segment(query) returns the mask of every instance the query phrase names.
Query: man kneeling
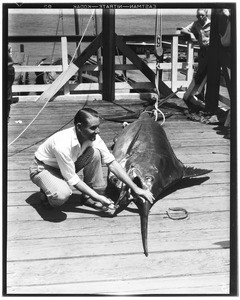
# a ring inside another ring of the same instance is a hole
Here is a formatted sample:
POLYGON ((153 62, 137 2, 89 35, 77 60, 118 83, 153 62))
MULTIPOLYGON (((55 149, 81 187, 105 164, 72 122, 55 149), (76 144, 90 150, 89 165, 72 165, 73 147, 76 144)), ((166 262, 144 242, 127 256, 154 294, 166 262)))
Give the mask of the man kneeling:
POLYGON ((154 199, 151 192, 141 189, 133 182, 108 149, 106 145, 99 135, 100 119, 98 113, 94 110, 89 108, 85 108, 78 111, 74 119, 74 127, 57 132, 50 137, 39 147, 35 153, 35 157, 30 167, 30 178, 40 189, 42 194, 41 197, 42 204, 46 207, 55 207, 63 205, 68 199, 72 193, 71 185, 82 193, 81 200, 81 204, 91 207, 95 209, 105 211, 109 209, 114 209, 114 204, 112 200, 98 193, 99 190, 103 190, 105 186, 105 182, 103 177, 102 164, 106 164, 110 171, 131 188, 135 194, 143 197, 152 203, 154 199), (83 180, 76 174, 83 168, 83 180))

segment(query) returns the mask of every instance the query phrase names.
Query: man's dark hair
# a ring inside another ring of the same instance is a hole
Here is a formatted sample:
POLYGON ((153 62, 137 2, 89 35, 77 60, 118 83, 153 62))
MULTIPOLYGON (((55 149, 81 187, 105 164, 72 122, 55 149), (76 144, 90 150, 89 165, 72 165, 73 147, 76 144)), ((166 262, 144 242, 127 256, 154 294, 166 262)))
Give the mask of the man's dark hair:
POLYGON ((83 125, 87 125, 87 120, 89 116, 99 117, 99 116, 98 112, 90 108, 84 108, 80 110, 76 113, 76 114, 74 118, 74 125, 76 125, 78 123, 82 123, 83 125))

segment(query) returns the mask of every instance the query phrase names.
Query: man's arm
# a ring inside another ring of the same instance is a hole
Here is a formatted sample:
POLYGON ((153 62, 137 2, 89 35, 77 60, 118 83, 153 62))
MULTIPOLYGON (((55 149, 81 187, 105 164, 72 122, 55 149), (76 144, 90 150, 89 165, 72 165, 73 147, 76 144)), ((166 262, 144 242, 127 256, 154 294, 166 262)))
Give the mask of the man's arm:
POLYGON ((141 197, 145 198, 147 200, 151 203, 153 203, 154 198, 151 192, 147 190, 144 190, 138 187, 131 179, 125 171, 121 166, 115 159, 114 161, 107 165, 112 173, 116 175, 115 176, 126 184, 132 189, 134 193, 141 197))
POLYGON ((181 28, 181 33, 188 35, 189 35, 189 36, 193 42, 196 42, 197 40, 194 34, 191 32, 186 28, 181 28))

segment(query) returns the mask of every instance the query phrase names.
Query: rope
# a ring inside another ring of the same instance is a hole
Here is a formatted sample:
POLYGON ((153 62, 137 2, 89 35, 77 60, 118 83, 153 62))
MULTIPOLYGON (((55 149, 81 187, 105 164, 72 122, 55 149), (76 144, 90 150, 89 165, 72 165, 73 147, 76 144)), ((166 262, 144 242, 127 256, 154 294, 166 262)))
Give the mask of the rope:
POLYGON ((48 136, 28 146, 10 155, 7 156, 10 157, 22 152, 36 145, 50 137, 54 134, 62 129, 70 123, 75 118, 73 118, 57 130, 48 136))
POLYGON ((89 19, 86 27, 79 42, 77 47, 72 58, 70 62, 70 65, 73 61, 73 60, 75 57, 79 47, 80 47, 80 46, 85 35, 89 25, 94 13, 95 13, 95 9, 94 9, 89 19))
POLYGON ((171 216, 167 210, 166 212, 167 215, 170 219, 175 220, 180 220, 188 218, 189 215, 187 210, 183 208, 179 207, 172 207, 174 208, 169 208, 170 211, 178 212, 182 212, 183 214, 183 216, 177 217, 171 216))
MULTIPOLYGON (((54 134, 59 131, 70 123, 74 118, 71 119, 71 120, 66 123, 57 130, 48 136, 38 141, 33 144, 22 149, 8 156, 10 157, 15 155, 19 153, 24 151, 24 150, 28 149, 37 144, 43 141, 48 138, 54 134)), ((88 101, 87 99, 82 108, 82 109, 85 108, 86 104, 87 106, 88 101)), ((12 142, 13 143, 16 139, 12 142)), ((10 147, 10 144, 9 145, 10 147)))
POLYGON ((49 98, 37 114, 33 119, 20 134, 8 145, 8 147, 12 145, 23 133, 27 130, 36 119, 46 106, 50 100, 49 98))
MULTIPOLYGON (((155 82, 155 86, 157 93, 157 97, 155 102, 154 107, 155 108, 153 112, 155 117, 155 121, 157 121, 158 117, 158 114, 161 114, 163 118, 163 120, 161 124, 162 126, 165 122, 165 116, 163 112, 159 109, 159 105, 160 93, 158 86, 159 78, 158 61, 158 56, 156 59, 156 69, 155 82)), ((162 39, 162 14, 160 9, 160 31, 161 41, 162 39)), ((157 18, 158 14, 156 15, 155 26, 155 38, 156 38, 158 34, 157 32, 158 28, 157 23, 157 18)))

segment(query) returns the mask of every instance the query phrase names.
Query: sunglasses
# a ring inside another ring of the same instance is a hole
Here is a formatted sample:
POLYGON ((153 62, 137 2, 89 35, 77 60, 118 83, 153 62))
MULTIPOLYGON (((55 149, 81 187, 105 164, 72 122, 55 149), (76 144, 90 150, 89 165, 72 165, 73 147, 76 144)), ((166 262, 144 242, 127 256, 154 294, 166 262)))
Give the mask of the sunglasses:
POLYGON ((204 14, 198 14, 197 17, 202 17, 200 16, 204 17, 206 15, 204 14))

